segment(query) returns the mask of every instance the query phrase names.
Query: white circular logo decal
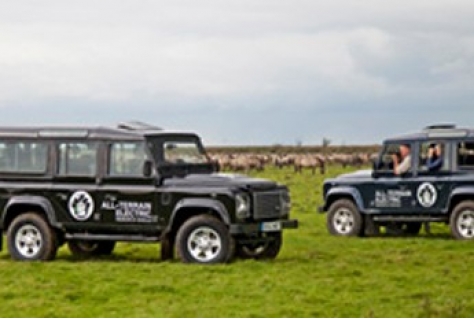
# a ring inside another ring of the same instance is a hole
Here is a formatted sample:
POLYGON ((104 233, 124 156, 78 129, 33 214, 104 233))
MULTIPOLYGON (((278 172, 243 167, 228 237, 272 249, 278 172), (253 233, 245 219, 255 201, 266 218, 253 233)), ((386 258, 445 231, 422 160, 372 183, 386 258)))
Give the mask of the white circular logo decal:
POLYGON ((419 186, 417 193, 417 198, 420 205, 426 208, 432 207, 435 204, 437 200, 437 191, 435 187, 430 183, 424 183, 419 186))
POLYGON ((92 198, 89 193, 82 191, 76 191, 70 198, 68 204, 68 208, 71 215, 75 220, 81 221, 85 221, 90 218, 93 213, 94 209, 94 202, 92 198))

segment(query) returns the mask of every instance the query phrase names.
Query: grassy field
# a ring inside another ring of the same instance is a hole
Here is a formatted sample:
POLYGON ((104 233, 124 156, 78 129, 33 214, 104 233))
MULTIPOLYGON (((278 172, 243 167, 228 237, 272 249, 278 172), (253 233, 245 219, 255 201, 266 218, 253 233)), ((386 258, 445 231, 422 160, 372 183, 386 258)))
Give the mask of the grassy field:
MULTIPOLYGON (((319 175, 312 176, 310 172, 296 176, 289 170, 269 170, 256 175, 274 179, 290 185, 294 205, 293 216, 300 220, 300 229, 286 231, 283 249, 279 257, 272 262, 236 261, 230 264, 208 267, 182 264, 178 262, 160 262, 158 244, 120 244, 113 257, 99 260, 78 261, 72 258, 66 248, 61 249, 56 261, 48 263, 13 263, 5 251, 0 254, 0 317, 6 317, 194 317, 373 317, 471 317, 474 313, 474 300, 472 296, 474 276, 474 242, 461 242, 452 240, 445 225, 433 227, 434 234, 408 238, 392 237, 364 238, 337 238, 329 236, 325 227, 325 216, 316 214, 316 207, 321 204, 321 186, 323 178, 319 175)), ((331 167, 327 176, 336 175, 344 171, 331 167)))

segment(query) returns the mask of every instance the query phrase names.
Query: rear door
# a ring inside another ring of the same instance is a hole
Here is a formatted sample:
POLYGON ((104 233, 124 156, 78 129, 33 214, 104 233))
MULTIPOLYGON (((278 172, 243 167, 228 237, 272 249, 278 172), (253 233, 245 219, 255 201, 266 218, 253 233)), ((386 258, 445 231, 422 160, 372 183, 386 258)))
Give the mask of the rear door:
POLYGON ((97 206, 98 172, 99 142, 95 141, 81 140, 83 141, 68 140, 55 142, 54 162, 55 161, 54 183, 51 187, 51 199, 57 214, 58 221, 65 225, 67 229, 86 231, 97 229, 100 225, 96 213, 97 206))
POLYGON ((453 146, 449 143, 445 141, 435 140, 430 140, 419 143, 419 149, 417 175, 418 177, 415 183, 417 213, 440 213, 446 207, 452 187, 452 176, 451 172, 453 163, 452 158, 453 151, 453 146), (439 148, 440 166, 429 168, 429 158, 433 156, 433 150, 439 148))

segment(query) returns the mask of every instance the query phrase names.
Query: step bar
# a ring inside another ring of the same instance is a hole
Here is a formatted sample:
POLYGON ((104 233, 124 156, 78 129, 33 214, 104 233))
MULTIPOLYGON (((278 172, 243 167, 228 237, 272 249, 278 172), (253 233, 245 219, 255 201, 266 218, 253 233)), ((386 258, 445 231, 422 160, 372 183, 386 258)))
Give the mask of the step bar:
POLYGON ((441 216, 437 216, 415 215, 417 216, 409 215, 375 215, 377 216, 372 216, 372 220, 375 222, 446 222, 448 221, 448 217, 447 215, 441 216))
POLYGON ((65 236, 65 240, 73 240, 96 241, 111 241, 134 242, 144 242, 155 243, 160 241, 162 237, 156 236, 134 235, 127 235, 105 234, 92 234, 76 233, 72 234, 68 232, 65 236))

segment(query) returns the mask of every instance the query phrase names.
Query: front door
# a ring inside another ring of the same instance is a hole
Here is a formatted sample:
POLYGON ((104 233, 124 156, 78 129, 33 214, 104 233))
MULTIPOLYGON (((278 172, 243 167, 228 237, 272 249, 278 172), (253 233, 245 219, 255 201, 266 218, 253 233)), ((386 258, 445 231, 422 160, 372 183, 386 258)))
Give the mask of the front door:
POLYGON ((416 182, 417 178, 413 168, 417 162, 413 153, 413 149, 414 145, 408 144, 394 143, 385 145, 380 158, 378 165, 375 169, 373 179, 363 187, 362 195, 365 207, 369 210, 375 213, 397 214, 411 212, 416 205, 415 199, 416 195, 416 182), (400 164, 405 160, 409 163, 407 171, 400 172, 394 164, 393 157, 398 156, 397 162, 400 164), (400 148, 405 147, 404 154, 400 154, 400 148))
POLYGON ((105 172, 98 190, 98 201, 101 223, 107 226, 108 232, 121 233, 156 233, 160 230, 158 226, 159 220, 159 213, 156 188, 155 183, 155 177, 144 177, 143 170, 144 163, 149 157, 145 150, 145 146, 143 142, 115 142, 107 145, 105 159, 106 165, 105 172))
POLYGON ((364 201, 367 207, 371 210, 378 213, 395 214, 400 214, 439 213, 447 203, 449 191, 449 172, 450 168, 449 153, 448 145, 438 141, 440 155, 442 158, 441 165, 434 166, 430 168, 430 160, 428 160, 431 155, 430 147, 433 147, 434 141, 428 141, 421 143, 414 143, 410 144, 410 152, 411 160, 410 169, 406 172, 402 174, 396 174, 391 158, 401 144, 392 144, 386 145, 382 154, 380 167, 375 171, 375 177, 364 191, 364 201))

